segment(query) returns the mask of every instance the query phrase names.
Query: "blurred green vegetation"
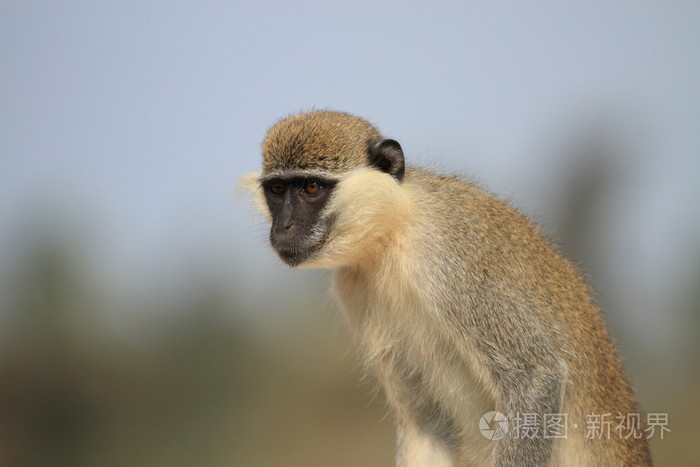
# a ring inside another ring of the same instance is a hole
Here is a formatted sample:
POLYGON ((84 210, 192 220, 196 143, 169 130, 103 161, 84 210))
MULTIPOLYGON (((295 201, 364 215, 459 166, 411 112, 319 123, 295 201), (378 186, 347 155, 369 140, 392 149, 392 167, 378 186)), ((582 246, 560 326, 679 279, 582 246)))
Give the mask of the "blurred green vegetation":
POLYGON ((359 465, 389 465, 392 456, 393 434, 380 397, 374 397, 369 384, 362 385, 357 361, 347 352, 352 345, 324 309, 315 317, 323 322, 296 326, 282 344, 256 340, 255 333, 236 319, 238 305, 204 283, 173 305, 173 297, 165 297, 139 311, 126 329, 116 332, 98 318, 105 313, 136 315, 122 303, 109 303, 90 283, 71 247, 50 241, 28 246, 9 298, 10 305, 3 312, 3 336, 0 351, 0 466, 104 466, 359 465))

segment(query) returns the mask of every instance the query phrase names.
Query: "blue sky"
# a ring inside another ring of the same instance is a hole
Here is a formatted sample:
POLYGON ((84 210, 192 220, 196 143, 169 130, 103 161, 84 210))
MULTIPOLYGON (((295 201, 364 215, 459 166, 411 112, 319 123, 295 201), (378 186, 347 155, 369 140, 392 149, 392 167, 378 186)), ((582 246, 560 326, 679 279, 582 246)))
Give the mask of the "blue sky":
POLYGON ((700 3, 688 2, 283 2, 169 2, 5 1, 0 6, 0 259, 9 262, 13 240, 24 235, 32 211, 47 211, 69 235, 92 235, 100 240, 86 246, 99 274, 129 287, 160 271, 185 278, 192 271, 176 271, 184 258, 203 254, 234 275, 246 267, 240 281, 254 285, 262 276, 285 282, 288 273, 265 248, 262 223, 231 199, 236 179, 259 166, 259 145, 268 127, 281 117, 306 108, 333 108, 364 116, 403 146, 409 159, 472 175, 492 191, 506 196, 533 217, 547 220, 552 196, 563 182, 559 175, 569 167, 566 142, 591 121, 609 120, 626 149, 620 159, 626 174, 608 214, 612 253, 609 268, 631 287, 652 288, 657 304, 649 307, 649 322, 663 322, 660 308, 698 256, 686 247, 700 232, 698 209, 700 161, 700 3))

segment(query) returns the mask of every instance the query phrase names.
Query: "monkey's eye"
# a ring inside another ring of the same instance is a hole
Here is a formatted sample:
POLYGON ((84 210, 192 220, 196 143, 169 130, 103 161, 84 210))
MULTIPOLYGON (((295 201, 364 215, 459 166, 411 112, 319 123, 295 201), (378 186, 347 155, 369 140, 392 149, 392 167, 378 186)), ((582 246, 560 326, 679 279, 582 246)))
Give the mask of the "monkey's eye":
POLYGON ((275 183, 271 183, 268 187, 270 191, 274 194, 279 195, 283 194, 286 188, 285 184, 278 182, 273 182, 275 183))
POLYGON ((306 194, 313 195, 317 194, 321 187, 322 186, 318 183, 314 181, 308 181, 304 186, 304 191, 306 194))

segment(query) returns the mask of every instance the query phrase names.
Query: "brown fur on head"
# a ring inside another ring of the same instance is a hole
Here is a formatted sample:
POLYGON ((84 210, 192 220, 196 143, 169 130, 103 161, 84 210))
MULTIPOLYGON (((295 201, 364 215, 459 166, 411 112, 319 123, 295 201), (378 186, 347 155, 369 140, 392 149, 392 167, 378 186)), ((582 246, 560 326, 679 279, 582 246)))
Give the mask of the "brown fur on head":
POLYGON ((381 136, 377 130, 365 120, 346 113, 326 111, 313 111, 290 116, 280 121, 270 129, 262 145, 263 159, 263 176, 293 170, 316 171, 324 173, 340 174, 367 164, 365 156, 371 144, 380 140, 381 136))

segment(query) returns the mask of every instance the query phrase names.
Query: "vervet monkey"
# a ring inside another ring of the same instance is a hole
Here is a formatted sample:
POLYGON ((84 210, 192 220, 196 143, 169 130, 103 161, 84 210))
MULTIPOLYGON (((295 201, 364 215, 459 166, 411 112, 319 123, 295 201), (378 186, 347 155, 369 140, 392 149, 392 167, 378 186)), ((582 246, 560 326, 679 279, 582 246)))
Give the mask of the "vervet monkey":
POLYGON ((334 290, 369 367, 383 385, 398 426, 397 466, 595 466, 652 465, 647 443, 638 426, 615 432, 619 418, 639 413, 603 319, 578 271, 543 238, 533 224, 505 203, 459 177, 438 174, 405 165, 400 143, 385 138, 368 122, 343 112, 314 111, 288 117, 270 128, 262 145, 263 172, 246 176, 260 209, 271 222, 270 243, 284 263, 294 267, 335 268, 334 290), (494 410, 506 415, 508 432, 500 431, 493 441, 479 431, 481 417, 494 410), (614 421, 612 427, 598 436, 587 433, 587 417, 594 415, 614 421))

